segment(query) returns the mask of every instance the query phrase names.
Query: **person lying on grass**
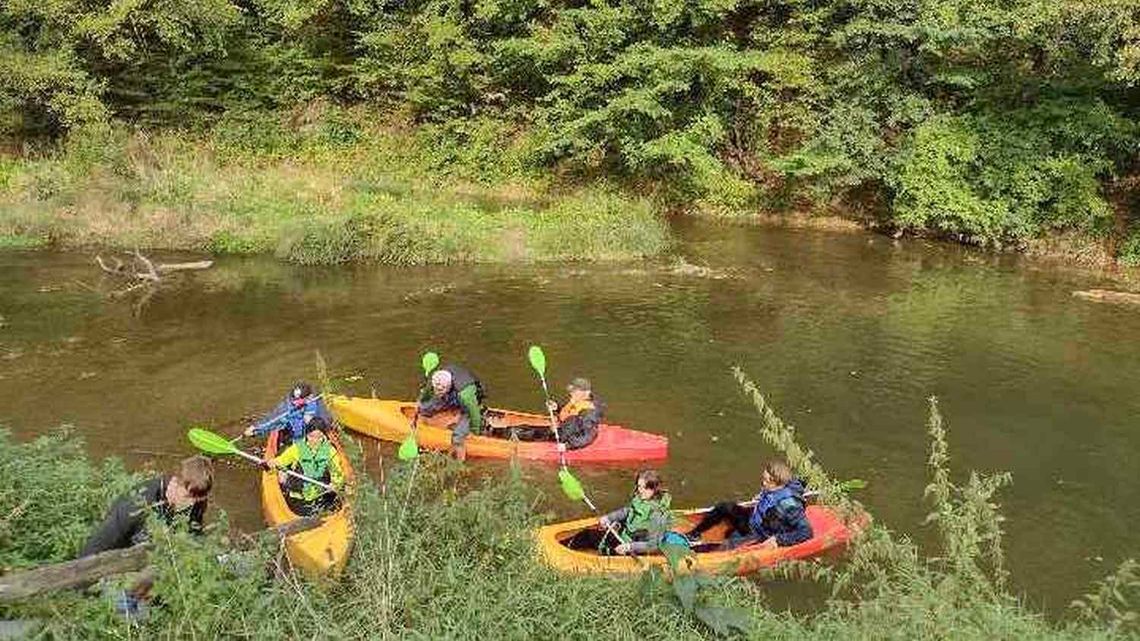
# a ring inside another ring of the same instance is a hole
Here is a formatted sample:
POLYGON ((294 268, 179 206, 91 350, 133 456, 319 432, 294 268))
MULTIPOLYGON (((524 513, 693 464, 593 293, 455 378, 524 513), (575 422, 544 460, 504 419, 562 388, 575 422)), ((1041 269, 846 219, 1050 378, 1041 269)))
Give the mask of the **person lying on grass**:
POLYGON ((336 491, 329 491, 319 485, 279 472, 279 481, 282 486, 289 507, 294 513, 304 516, 335 507, 336 495, 343 487, 345 479, 339 456, 326 434, 327 424, 319 417, 314 417, 307 425, 308 430, 303 437, 290 445, 276 457, 266 462, 270 467, 279 470, 292 468, 303 475, 331 486, 336 491))
POLYGON ((643 470, 637 474, 635 492, 629 504, 600 517, 599 523, 603 529, 613 526, 621 532, 625 540, 614 545, 611 535, 602 539, 601 551, 624 555, 646 554, 657 550, 663 538, 672 525, 673 518, 670 510, 671 496, 664 487, 659 473, 655 470, 643 470))
POLYGON ((213 480, 212 461, 202 456, 193 456, 182 461, 176 473, 151 478, 115 500, 102 523, 91 534, 79 555, 83 557, 114 549, 126 548, 150 539, 146 528, 147 508, 168 525, 174 525, 177 516, 185 515, 191 532, 200 533, 203 528, 203 520, 213 480))
POLYGON ((694 546, 700 544, 702 534, 717 524, 726 522, 730 523, 730 539, 726 536, 726 546, 733 547, 759 541, 761 546, 771 547, 795 545, 812 538, 812 527, 806 518, 803 481, 794 477, 791 469, 782 459, 768 461, 761 472, 761 490, 751 507, 731 501, 722 502, 713 507, 687 535, 694 546))

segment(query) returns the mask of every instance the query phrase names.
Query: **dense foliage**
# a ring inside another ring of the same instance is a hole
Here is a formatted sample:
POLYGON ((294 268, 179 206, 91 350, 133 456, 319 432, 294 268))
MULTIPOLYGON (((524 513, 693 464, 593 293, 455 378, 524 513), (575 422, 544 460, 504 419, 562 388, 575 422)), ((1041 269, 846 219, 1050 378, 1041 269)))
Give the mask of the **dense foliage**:
MULTIPOLYGON (((879 214, 897 228, 936 231, 981 244, 1015 243, 1056 228, 1126 239, 1137 181, 1140 104, 1140 7, 1130 0, 1014 0, 980 5, 966 0, 720 0, 589 2, 558 0, 316 0, 195 0, 149 3, 114 0, 13 0, 0 7, 0 128, 17 141, 118 121, 147 125, 206 125, 229 115, 287 107, 319 98, 404 112, 420 123, 443 123, 463 142, 486 118, 531 137, 529 161, 584 175, 619 176, 672 202, 713 208, 841 206, 879 214)), ((1125 241, 1120 249, 1131 257, 1138 243, 1125 241)))
MULTIPOLYGON (((538 561, 529 529, 541 523, 542 501, 515 465, 509 473, 475 481, 444 456, 426 454, 412 464, 364 465, 358 448, 351 448, 358 470, 367 470, 354 495, 355 547, 344 577, 336 584, 310 583, 279 569, 281 550, 272 539, 227 538, 224 522, 203 540, 158 528, 151 560, 157 576, 154 591, 161 600, 137 630, 112 613, 110 597, 123 578, 86 593, 59 593, 0 608, 0 617, 33 619, 47 638, 482 638, 520 639, 542 637, 667 639, 736 636, 759 639, 1116 639, 1136 635, 1140 574, 1131 560, 1075 604, 1075 616, 1054 624, 1027 610, 1007 589, 1003 564, 1001 518, 995 496, 1009 475, 972 475, 960 486, 950 478, 947 435, 933 400, 929 425, 931 482, 926 491, 941 544, 928 559, 912 541, 873 523, 846 559, 835 565, 800 563, 775 570, 777 577, 819 581, 832 595, 794 613, 773 609, 762 581, 700 576, 667 583, 653 570, 634 580, 560 576, 538 561), (244 552, 230 546, 245 540, 244 552)), ((0 482, 32 496, 48 485, 68 499, 57 505, 44 501, 26 502, 24 527, 11 529, 0 543, 0 554, 20 565, 66 557, 78 546, 76 534, 95 523, 93 478, 121 487, 130 481, 115 463, 97 469, 78 454, 74 443, 50 438, 16 445, 2 432, 5 456, 0 482), (39 465, 13 466, 21 459, 35 460, 39 465)), ((759 435, 785 457, 837 509, 853 515, 862 511, 797 439, 797 432, 778 418, 752 383, 738 370, 736 376, 760 414, 759 435)), ((4 509, 20 498, 4 495, 4 509)))

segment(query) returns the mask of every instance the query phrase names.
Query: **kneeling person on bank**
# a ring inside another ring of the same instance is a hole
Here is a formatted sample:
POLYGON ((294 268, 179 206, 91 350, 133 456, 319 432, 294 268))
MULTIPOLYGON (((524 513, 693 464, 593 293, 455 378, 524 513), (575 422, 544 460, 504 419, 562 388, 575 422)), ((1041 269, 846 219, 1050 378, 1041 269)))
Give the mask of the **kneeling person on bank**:
POLYGON ((155 477, 137 486, 114 501, 103 522, 91 535, 79 556, 84 557, 115 549, 126 548, 149 540, 149 534, 146 529, 148 509, 168 525, 174 525, 178 517, 185 515, 190 532, 201 533, 203 526, 203 520, 213 479, 212 463, 205 457, 195 456, 183 460, 177 473, 155 477))

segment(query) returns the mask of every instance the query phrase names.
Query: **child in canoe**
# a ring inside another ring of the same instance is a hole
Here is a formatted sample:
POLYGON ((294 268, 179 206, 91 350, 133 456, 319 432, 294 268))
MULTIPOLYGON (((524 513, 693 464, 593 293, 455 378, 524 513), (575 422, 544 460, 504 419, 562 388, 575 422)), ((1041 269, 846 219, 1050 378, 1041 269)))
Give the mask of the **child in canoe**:
POLYGON ((764 466, 761 477, 761 491, 757 496, 752 507, 730 501, 717 503, 687 535, 694 545, 698 544, 703 533, 719 523, 729 522, 732 540, 725 540, 729 547, 757 541, 764 547, 791 546, 810 539, 813 535, 811 526, 806 517, 803 482, 794 476, 786 462, 777 459, 770 461, 764 466))
POLYGON ((602 552, 610 552, 620 555, 631 555, 644 554, 656 551, 674 523, 670 510, 671 496, 664 487, 659 473, 654 470, 643 470, 637 474, 635 492, 629 504, 600 517, 599 523, 606 532, 601 541, 602 552), (621 533, 624 541, 613 542, 613 534, 608 532, 611 526, 621 533))
POLYGON ((336 507, 336 495, 343 487, 345 479, 339 456, 326 434, 327 427, 323 419, 315 417, 307 424, 308 430, 303 438, 291 444, 275 458, 267 462, 270 467, 279 470, 292 468, 296 472, 331 486, 334 491, 329 491, 321 486, 281 472, 279 478, 289 506, 294 513, 305 516, 336 507))
POLYGON ((314 397, 312 386, 305 382, 298 382, 290 390, 284 400, 275 407, 265 420, 255 425, 251 425, 242 434, 248 437, 252 436, 263 437, 274 431, 280 430, 279 443, 281 447, 288 443, 300 441, 307 429, 309 422, 316 418, 320 418, 326 423, 331 422, 331 416, 318 394, 314 397))

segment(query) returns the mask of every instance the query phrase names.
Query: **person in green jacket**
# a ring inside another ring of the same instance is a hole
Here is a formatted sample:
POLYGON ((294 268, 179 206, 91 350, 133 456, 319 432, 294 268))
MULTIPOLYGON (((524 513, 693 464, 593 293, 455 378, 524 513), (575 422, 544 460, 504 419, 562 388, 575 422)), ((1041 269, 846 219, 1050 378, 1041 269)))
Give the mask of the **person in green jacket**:
POLYGON ((626 540, 612 548, 613 552, 620 555, 631 555, 644 554, 658 550, 663 538, 673 525, 673 519, 670 509, 671 497, 664 487, 659 473, 652 469, 640 471, 636 478, 636 489, 629 505, 618 509, 600 517, 599 523, 603 528, 618 527, 626 540))
POLYGON ((326 434, 327 424, 319 417, 314 417, 307 426, 308 430, 303 439, 293 443, 267 464, 274 469, 291 469, 306 476, 332 486, 336 492, 329 492, 323 487, 280 472, 279 476, 290 510, 304 517, 334 507, 336 503, 336 493, 343 489, 345 478, 339 456, 326 434))
POLYGON ((459 461, 465 461, 466 455, 465 442, 469 433, 481 434, 486 423, 484 415, 484 393, 481 381, 469 370, 456 364, 449 364, 435 370, 430 376, 430 387, 425 389, 419 400, 419 413, 426 418, 447 410, 459 410, 459 418, 452 432, 452 455, 459 461))

